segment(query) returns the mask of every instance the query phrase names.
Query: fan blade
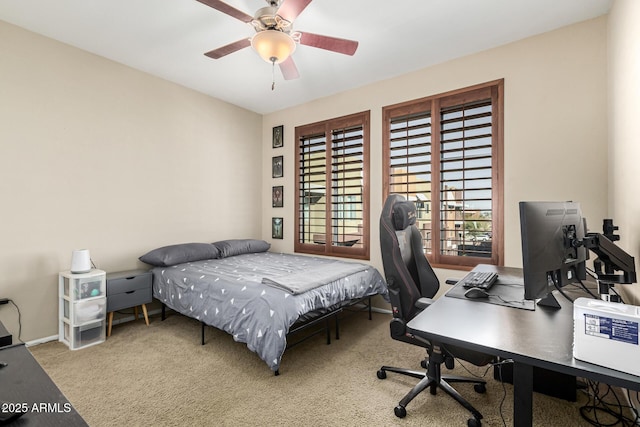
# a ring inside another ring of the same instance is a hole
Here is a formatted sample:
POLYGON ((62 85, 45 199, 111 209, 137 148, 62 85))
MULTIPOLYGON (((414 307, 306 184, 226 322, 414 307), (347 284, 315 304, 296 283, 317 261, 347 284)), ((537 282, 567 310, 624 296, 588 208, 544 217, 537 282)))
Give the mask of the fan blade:
POLYGON ((196 0, 198 1, 228 15, 246 23, 250 23, 254 18, 251 16, 241 11, 236 9, 229 5, 221 1, 217 0, 196 0))
POLYGON ((359 42, 350 40, 309 33, 304 32, 300 32, 300 44, 306 45, 339 53, 349 55, 353 55, 357 49, 359 42))
POLYGON ((281 17, 290 22, 293 22, 298 15, 309 5, 312 0, 284 0, 283 3, 278 10, 277 14, 281 17))
POLYGON ((251 45, 250 39, 245 38, 224 46, 208 52, 204 54, 213 59, 218 59, 222 57, 247 47, 251 45))
POLYGON ((289 56, 286 60, 280 63, 279 66, 285 80, 291 80, 299 78, 298 70, 291 56, 289 56))

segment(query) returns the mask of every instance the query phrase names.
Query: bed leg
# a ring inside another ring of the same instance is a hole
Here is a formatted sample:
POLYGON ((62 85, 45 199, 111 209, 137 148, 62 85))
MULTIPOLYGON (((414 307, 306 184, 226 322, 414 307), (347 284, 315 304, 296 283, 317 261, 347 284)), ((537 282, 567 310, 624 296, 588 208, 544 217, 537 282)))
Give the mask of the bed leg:
POLYGON ((368 299, 368 306, 369 320, 372 320, 372 309, 371 296, 369 296, 368 299))
POLYGON ((161 321, 164 321, 166 318, 166 305, 163 303, 161 307, 161 321))
POLYGON ((337 312, 335 316, 336 332, 336 340, 338 340, 340 339, 339 332, 339 318, 337 312))
POLYGON ((205 323, 203 322, 201 322, 201 345, 205 345, 205 323))
POLYGON ((279 370, 277 370, 274 372, 274 376, 279 376, 280 375, 279 370))
POLYGON ((327 341, 327 345, 330 345, 331 343, 331 332, 330 319, 328 316, 325 321, 326 335, 327 341))

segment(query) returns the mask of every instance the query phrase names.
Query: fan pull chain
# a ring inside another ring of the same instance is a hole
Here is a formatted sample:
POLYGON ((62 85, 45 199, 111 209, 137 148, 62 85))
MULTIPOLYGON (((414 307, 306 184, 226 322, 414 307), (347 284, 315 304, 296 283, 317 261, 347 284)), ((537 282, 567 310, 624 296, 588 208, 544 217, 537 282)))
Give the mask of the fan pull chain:
POLYGON ((276 58, 272 59, 272 83, 271 90, 273 91, 275 87, 275 59, 276 58))

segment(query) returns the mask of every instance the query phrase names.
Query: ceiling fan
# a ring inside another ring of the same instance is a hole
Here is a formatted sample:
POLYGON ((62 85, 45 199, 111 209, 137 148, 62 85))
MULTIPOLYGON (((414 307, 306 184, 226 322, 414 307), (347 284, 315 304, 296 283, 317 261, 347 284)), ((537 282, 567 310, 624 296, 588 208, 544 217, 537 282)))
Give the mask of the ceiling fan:
POLYGON ((210 58, 217 59, 247 47, 251 45, 265 61, 274 65, 278 64, 285 79, 289 80, 299 78, 299 73, 291 55, 296 47, 296 43, 348 55, 353 55, 357 49, 359 42, 345 39, 326 36, 307 32, 293 31, 292 24, 296 17, 310 4, 312 0, 266 0, 269 5, 258 10, 253 17, 219 0, 197 0, 200 2, 241 21, 249 23, 254 27, 256 34, 249 38, 245 38, 205 53, 210 58))

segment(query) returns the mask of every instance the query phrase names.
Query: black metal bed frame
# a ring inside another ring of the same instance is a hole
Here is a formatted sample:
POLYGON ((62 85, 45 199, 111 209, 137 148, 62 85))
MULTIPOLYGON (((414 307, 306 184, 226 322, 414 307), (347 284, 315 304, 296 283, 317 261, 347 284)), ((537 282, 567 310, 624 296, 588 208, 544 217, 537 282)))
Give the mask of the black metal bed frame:
MULTIPOLYGON (((321 333, 326 333, 326 344, 331 345, 331 329, 330 320, 333 318, 335 322, 335 340, 340 339, 339 332, 339 314, 352 308, 359 304, 364 304, 363 308, 353 311, 356 312, 367 310, 369 320, 372 320, 372 309, 371 300, 372 296, 367 296, 362 298, 356 299, 313 317, 304 321, 294 323, 293 327, 289 331, 287 335, 288 338, 293 335, 318 325, 324 321, 324 325, 308 334, 296 341, 287 344, 285 351, 321 333)), ((201 345, 205 345, 205 326, 209 326, 200 320, 201 326, 201 345)), ((162 302, 161 313, 161 319, 163 322, 166 318, 166 305, 162 302)), ((275 370, 275 376, 279 376, 279 370, 275 370)), ((177 314, 181 313, 174 310, 177 314)))

